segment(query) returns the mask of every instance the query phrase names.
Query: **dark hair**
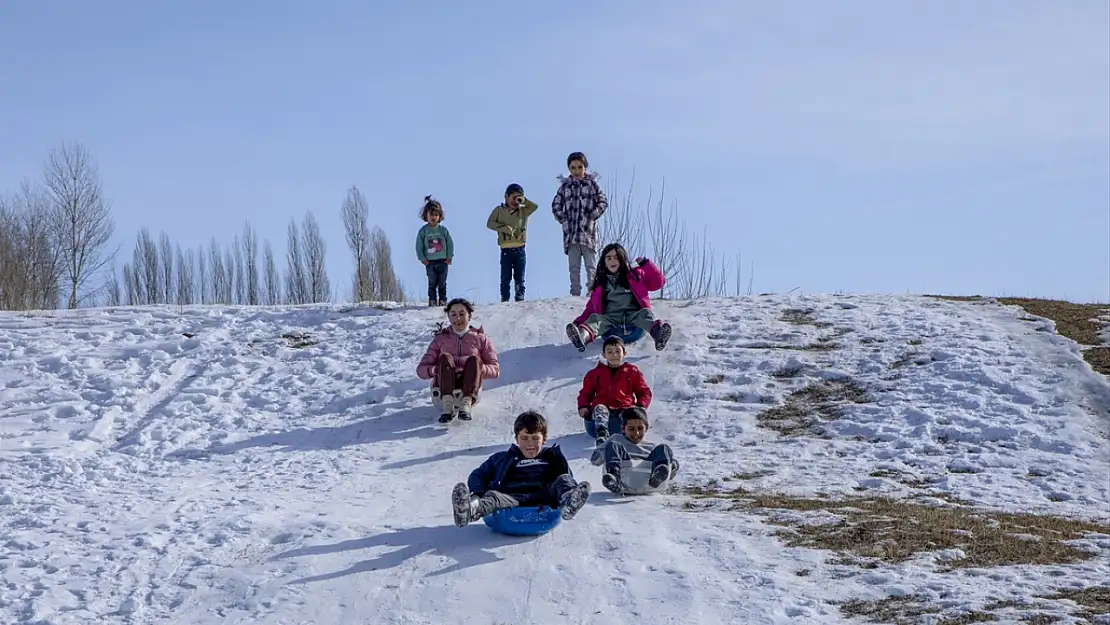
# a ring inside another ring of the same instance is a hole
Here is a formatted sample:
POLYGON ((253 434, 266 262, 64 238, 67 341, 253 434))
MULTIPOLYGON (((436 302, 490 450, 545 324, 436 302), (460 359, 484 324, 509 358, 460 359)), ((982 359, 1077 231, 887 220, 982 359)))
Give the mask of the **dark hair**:
POLYGON ((465 298, 458 297, 453 299, 448 302, 444 309, 444 313, 449 313, 450 310, 454 305, 459 304, 463 305, 465 307, 469 314, 473 315, 474 309, 473 305, 465 298))
POLYGON ((504 195, 507 197, 514 193, 520 193, 522 196, 524 193, 523 187, 517 183, 512 183, 507 186, 504 195))
POLYGON ((517 417, 514 423, 514 437, 518 436, 522 431, 532 434, 541 433, 546 440, 548 433, 548 428, 546 420, 542 415, 535 411, 530 410, 522 413, 517 417))
POLYGON ((438 211, 441 217, 441 221, 445 220, 445 215, 441 203, 430 195, 425 196, 425 202, 420 213, 420 218, 426 222, 429 211, 434 210, 438 211))
POLYGON ((599 286, 602 288, 602 302, 605 302, 605 292, 608 282, 607 278, 608 272, 605 261, 606 255, 611 251, 616 251, 620 265, 617 274, 617 283, 625 288, 630 288, 629 279, 630 265, 627 252, 623 246, 618 243, 611 243, 603 248, 598 258, 594 281, 595 288, 599 286))
POLYGON ((642 407, 638 406, 634 406, 627 409, 622 412, 622 426, 629 421, 638 419, 643 421, 646 427, 650 428, 650 424, 648 418, 646 410, 642 407))
POLYGON ((576 160, 582 162, 584 167, 588 168, 589 166, 587 158, 584 153, 577 151, 571 153, 567 158, 567 167, 569 168, 571 163, 576 160))
POLYGON ((603 346, 603 350, 612 345, 618 345, 625 349, 625 344, 623 340, 618 336, 610 336, 604 341, 603 346))

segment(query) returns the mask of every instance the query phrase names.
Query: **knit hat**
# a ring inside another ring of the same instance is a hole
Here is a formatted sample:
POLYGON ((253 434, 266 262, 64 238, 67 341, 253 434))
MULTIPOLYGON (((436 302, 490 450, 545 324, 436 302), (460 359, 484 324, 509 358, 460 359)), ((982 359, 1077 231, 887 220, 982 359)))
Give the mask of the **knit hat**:
POLYGON ((506 188, 505 195, 506 197, 514 193, 524 194, 523 188, 520 184, 516 183, 512 183, 506 188))

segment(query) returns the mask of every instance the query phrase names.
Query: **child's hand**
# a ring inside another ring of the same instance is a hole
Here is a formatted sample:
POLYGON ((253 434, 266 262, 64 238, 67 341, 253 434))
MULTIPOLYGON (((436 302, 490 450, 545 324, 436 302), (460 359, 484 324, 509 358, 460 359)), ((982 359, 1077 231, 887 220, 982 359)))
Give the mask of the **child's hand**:
POLYGON ((641 256, 642 257, 636 257, 635 262, 638 266, 642 266, 646 261, 646 258, 641 256))
POLYGON ((449 258, 445 260, 446 265, 451 265, 452 263, 452 259, 449 258))
POLYGON ((421 260, 422 264, 427 265, 429 264, 429 261, 427 260, 421 260))
POLYGON ((589 409, 587 408, 581 408, 580 407, 579 412, 580 417, 584 418, 588 418, 587 417, 589 413, 589 409))

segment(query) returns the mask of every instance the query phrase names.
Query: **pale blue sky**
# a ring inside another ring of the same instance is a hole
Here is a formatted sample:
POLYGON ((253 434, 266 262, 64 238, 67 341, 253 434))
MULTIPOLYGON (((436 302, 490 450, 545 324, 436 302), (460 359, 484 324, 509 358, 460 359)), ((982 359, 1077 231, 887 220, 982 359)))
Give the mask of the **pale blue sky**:
POLYGON ((67 2, 46 0, 0 3, 0 189, 14 189, 22 177, 35 176, 52 145, 79 139, 97 156, 128 259, 135 232, 144 225, 194 247, 214 235, 227 243, 249 218, 283 257, 286 222, 312 208, 328 237, 331 280, 347 285, 350 271, 339 211, 347 187, 357 183, 370 200, 372 217, 391 237, 398 271, 416 296, 424 296, 424 277, 413 251, 419 203, 428 192, 443 200, 458 252, 448 291, 488 302, 498 297, 497 247, 484 221, 509 182, 520 182, 541 207, 530 228, 528 281, 530 298, 563 296, 568 286, 565 258, 549 206, 568 152, 583 150, 602 177, 627 179, 635 166, 640 200, 664 177, 692 229, 710 225, 716 244, 755 262, 755 291, 933 292, 1028 295, 1110 300, 1110 6, 1105 0, 732 1, 615 0, 597 3, 352 1, 67 2))

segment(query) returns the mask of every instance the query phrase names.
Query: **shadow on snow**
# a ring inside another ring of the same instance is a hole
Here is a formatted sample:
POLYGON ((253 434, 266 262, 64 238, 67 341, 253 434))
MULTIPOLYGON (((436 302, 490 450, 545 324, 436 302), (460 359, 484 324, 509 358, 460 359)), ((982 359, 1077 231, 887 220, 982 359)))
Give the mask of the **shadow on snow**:
POLYGON ((274 556, 272 560, 285 559, 295 557, 325 555, 357 550, 386 547, 391 549, 370 559, 359 562, 345 569, 330 573, 293 580, 291 584, 319 582, 361 573, 398 567, 424 553, 453 559, 455 563, 442 569, 426 573, 426 577, 433 577, 499 561, 503 559, 487 549, 527 542, 537 537, 513 537, 493 533, 480 523, 480 527, 459 528, 453 525, 418 527, 386 532, 368 537, 329 544, 301 547, 274 556))

